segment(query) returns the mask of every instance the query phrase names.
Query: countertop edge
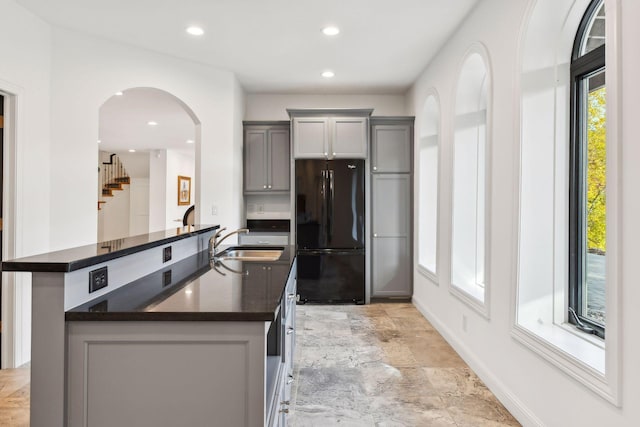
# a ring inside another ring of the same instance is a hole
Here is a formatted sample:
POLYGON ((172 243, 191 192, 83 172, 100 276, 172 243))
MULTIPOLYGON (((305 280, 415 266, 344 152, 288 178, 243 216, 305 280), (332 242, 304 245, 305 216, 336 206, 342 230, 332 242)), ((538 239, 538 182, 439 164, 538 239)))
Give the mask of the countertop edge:
MULTIPOLYGON (((215 230, 219 228, 219 225, 208 225, 201 229, 189 231, 138 245, 106 253, 64 262, 55 262, 37 261, 38 256, 47 254, 35 255, 2 262, 2 271, 9 272, 61 272, 66 273, 122 257, 134 254, 146 250, 215 230)), ((96 243, 95 245, 101 245, 109 243, 110 241, 96 243)), ((70 248, 69 250, 73 250, 78 248, 70 248)), ((65 250, 55 252, 64 252, 65 250)))
POLYGON ((181 322, 186 321, 213 321, 218 322, 222 321, 239 322, 246 321, 251 322, 260 321, 271 322, 275 320, 275 315, 277 311, 271 312, 242 313, 234 312, 225 313, 223 312, 123 312, 101 313, 73 312, 65 312, 65 321, 74 321, 100 322, 113 321, 117 322, 134 321, 177 321, 181 322))

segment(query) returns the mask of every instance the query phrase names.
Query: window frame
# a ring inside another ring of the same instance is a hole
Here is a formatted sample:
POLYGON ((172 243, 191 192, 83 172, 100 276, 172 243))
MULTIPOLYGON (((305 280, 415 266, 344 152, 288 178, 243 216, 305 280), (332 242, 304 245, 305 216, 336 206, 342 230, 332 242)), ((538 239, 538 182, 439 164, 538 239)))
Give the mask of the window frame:
MULTIPOLYGON (((605 339, 605 327, 594 322, 584 315, 582 309, 582 302, 584 282, 583 271, 584 258, 582 249, 584 245, 584 232, 586 225, 584 214, 584 182, 583 178, 585 171, 583 159, 586 153, 585 136, 583 131, 586 119, 582 113, 584 109, 588 94, 582 89, 584 79, 590 75, 600 71, 606 71, 605 51, 606 43, 583 55, 579 55, 584 40, 588 36, 589 24, 595 17, 604 0, 595 0, 590 3, 579 25, 573 45, 570 72, 571 85, 570 108, 569 186, 569 213, 568 224, 569 230, 568 301, 568 308, 573 309, 582 323, 593 329, 595 336, 605 339)), ((568 312, 568 322, 578 327, 577 320, 568 312)))

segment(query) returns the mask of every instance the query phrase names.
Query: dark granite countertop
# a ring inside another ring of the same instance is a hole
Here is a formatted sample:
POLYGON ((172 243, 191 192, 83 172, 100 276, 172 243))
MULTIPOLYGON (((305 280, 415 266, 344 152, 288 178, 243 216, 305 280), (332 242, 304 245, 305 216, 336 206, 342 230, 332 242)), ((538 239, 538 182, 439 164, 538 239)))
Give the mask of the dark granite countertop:
POLYGON ((280 302, 295 255, 294 246, 287 246, 279 260, 270 262, 226 261, 222 264, 210 265, 207 250, 153 273, 87 303, 67 311, 65 317, 67 321, 274 321, 278 312, 280 302))
POLYGON ((277 232, 290 233, 290 220, 286 219, 267 219, 265 220, 247 219, 247 228, 252 232, 277 232))
POLYGON ((197 225, 182 227, 114 240, 68 249, 31 256, 2 262, 2 271, 42 272, 69 272, 73 271, 152 248, 174 242, 189 237, 217 229, 220 225, 197 225))

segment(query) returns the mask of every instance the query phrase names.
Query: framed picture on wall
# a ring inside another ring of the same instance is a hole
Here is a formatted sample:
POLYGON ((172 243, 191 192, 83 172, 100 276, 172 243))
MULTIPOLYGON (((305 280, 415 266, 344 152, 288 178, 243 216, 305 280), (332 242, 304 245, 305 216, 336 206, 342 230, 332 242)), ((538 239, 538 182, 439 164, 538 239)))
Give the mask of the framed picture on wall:
POLYGON ((182 176, 178 176, 178 206, 185 205, 190 205, 191 181, 191 177, 182 176))

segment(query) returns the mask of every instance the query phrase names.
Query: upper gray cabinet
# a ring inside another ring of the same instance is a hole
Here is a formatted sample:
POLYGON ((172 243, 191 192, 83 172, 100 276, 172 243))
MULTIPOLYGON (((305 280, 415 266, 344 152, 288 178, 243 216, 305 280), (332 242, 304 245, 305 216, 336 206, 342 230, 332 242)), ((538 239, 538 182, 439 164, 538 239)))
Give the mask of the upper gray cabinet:
POLYGON ((410 173, 412 170, 412 160, 413 118, 401 119, 403 118, 376 118, 371 118, 372 124, 372 153, 371 164, 372 172, 381 173, 410 173))
POLYGON ((368 120, 371 110, 288 110, 292 117, 294 158, 311 158, 330 159, 349 158, 367 158, 368 126, 368 120))
POLYGON ((368 137, 367 133, 368 121, 367 117, 338 117, 329 119, 332 126, 332 135, 329 153, 329 158, 367 158, 367 143, 368 137))
POLYGON ((289 127, 287 123, 265 124, 257 124, 253 122, 249 124, 245 123, 244 130, 244 193, 276 192, 289 191, 290 187, 290 148, 289 127))
POLYGON ((293 124, 294 158, 327 158, 329 151, 329 119, 321 117, 293 118, 293 124))

